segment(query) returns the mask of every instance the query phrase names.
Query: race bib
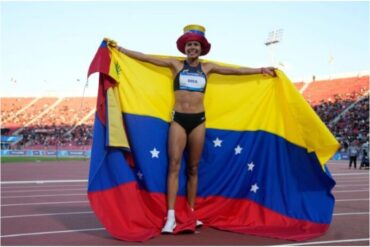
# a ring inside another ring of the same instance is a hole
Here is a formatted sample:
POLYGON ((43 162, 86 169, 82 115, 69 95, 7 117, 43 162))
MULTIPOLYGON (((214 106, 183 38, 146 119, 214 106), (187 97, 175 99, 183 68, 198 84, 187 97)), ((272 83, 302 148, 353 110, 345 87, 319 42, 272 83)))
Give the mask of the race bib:
POLYGON ((205 87, 206 81, 204 75, 199 74, 190 72, 182 71, 181 73, 180 71, 179 82, 179 89, 182 90, 199 91, 203 91, 204 87, 205 87))

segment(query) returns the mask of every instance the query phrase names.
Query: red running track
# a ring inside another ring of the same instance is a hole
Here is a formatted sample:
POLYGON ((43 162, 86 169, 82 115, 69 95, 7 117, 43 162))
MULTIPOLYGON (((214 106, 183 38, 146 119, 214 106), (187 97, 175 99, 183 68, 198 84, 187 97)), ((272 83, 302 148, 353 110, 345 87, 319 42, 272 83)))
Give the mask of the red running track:
POLYGON ((89 161, 77 161, 71 162, 62 161, 58 162, 42 162, 1 164, 1 245, 62 245, 66 246, 71 245, 146 245, 244 245, 316 245, 343 245, 369 246, 369 170, 349 170, 345 161, 331 161, 328 165, 337 183, 334 192, 336 202, 333 220, 328 232, 324 236, 304 242, 293 242, 234 233, 207 228, 201 228, 196 234, 168 235, 163 235, 143 243, 125 242, 112 238, 98 221, 92 211, 87 200, 86 187, 89 165, 89 161))

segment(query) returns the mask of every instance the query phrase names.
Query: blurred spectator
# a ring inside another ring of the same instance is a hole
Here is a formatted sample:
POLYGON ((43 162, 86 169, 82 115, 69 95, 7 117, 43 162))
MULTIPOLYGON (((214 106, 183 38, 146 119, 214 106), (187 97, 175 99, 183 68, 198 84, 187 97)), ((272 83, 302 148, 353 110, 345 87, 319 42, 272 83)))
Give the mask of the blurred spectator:
POLYGON ((356 169, 357 162, 357 158, 359 153, 359 149, 355 143, 356 142, 352 142, 350 146, 348 147, 349 163, 349 169, 351 169, 352 162, 354 165, 354 169, 356 169))
POLYGON ((364 168, 365 169, 369 169, 369 164, 368 153, 368 149, 363 149, 362 152, 362 156, 361 160, 360 169, 364 168))

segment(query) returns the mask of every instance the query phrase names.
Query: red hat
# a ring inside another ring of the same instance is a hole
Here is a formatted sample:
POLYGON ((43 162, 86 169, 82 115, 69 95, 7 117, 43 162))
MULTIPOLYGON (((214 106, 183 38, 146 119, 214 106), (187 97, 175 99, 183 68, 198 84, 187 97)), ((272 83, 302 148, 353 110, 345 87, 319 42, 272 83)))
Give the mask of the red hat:
POLYGON ((178 50, 184 54, 185 54, 185 44, 189 41, 196 41, 200 42, 202 48, 201 55, 205 55, 210 51, 211 45, 207 40, 205 37, 205 29, 203 26, 197 25, 187 25, 184 29, 184 34, 180 37, 178 38, 177 42, 177 46, 178 50))

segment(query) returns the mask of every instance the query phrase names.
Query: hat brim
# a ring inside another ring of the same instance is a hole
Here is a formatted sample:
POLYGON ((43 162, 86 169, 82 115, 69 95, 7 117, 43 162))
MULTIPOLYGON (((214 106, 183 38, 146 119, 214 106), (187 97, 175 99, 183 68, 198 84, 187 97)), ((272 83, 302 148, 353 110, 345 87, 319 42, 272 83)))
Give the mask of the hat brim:
POLYGON ((185 46, 187 42, 192 41, 196 41, 200 42, 202 48, 201 51, 201 55, 205 55, 210 51, 211 45, 205 37, 194 33, 187 32, 178 38, 177 42, 177 46, 178 50, 184 54, 185 54, 185 46))

